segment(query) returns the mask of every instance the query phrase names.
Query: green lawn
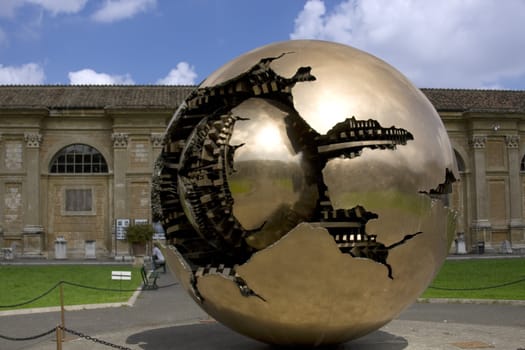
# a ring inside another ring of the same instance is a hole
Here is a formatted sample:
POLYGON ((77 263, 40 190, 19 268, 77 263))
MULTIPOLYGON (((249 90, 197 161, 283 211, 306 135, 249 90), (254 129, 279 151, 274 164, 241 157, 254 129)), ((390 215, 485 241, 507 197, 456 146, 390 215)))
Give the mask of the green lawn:
POLYGON ((454 289, 471 289, 469 290, 444 290, 432 288, 428 288, 422 296, 422 298, 458 298, 483 299, 525 300, 525 258, 502 258, 500 259, 480 259, 458 260, 447 260, 439 273, 431 285, 431 287, 454 289), (521 282, 503 286, 506 283, 522 280, 521 282), (499 286, 494 288, 487 288, 485 287, 499 286))
POLYGON ((92 304, 99 303, 126 302, 134 292, 128 290, 137 289, 141 284, 140 268, 133 268, 129 266, 85 265, 49 265, 45 266, 0 266, 1 291, 0 296, 0 311, 9 309, 60 306, 59 291, 58 286, 45 296, 29 304, 17 307, 4 307, 6 306, 26 302, 43 294, 61 281, 71 282, 77 284, 104 289, 116 289, 120 291, 98 290, 63 284, 64 305, 92 304), (123 271, 132 271, 132 281, 111 280, 111 271, 123 271))
MULTIPOLYGON (((133 292, 127 290, 133 290, 141 285, 140 269, 127 266, 87 265, 48 265, 46 266, 0 266, 0 279, 1 283, 0 302, 0 311, 9 309, 54 306, 59 306, 59 287, 53 289, 50 293, 34 302, 22 306, 5 308, 1 306, 22 303, 37 297, 49 290, 61 280, 92 287, 103 289, 122 289, 126 291, 113 291, 89 289, 63 284, 64 305, 92 304, 97 303, 122 302, 128 300, 133 292), (112 270, 127 271, 132 271, 132 281, 115 281, 110 279, 112 270)), ((489 259, 447 260, 431 286, 440 288, 457 289, 474 289, 472 290, 454 290, 450 291, 430 288, 423 294, 421 298, 458 298, 483 299, 525 300, 525 258, 513 258, 511 259, 489 259), (521 282, 495 288, 486 288, 520 280, 521 282)))

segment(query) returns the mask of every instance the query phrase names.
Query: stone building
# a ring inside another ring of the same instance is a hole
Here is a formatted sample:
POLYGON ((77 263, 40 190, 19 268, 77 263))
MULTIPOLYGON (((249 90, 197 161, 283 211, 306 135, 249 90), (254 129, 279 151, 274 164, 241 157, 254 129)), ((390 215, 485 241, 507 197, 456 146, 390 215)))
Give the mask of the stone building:
POLYGON ((422 89, 442 118, 454 149, 462 180, 456 184, 453 196, 453 205, 458 211, 457 233, 465 235, 467 251, 486 251, 506 253, 516 252, 525 253, 525 233, 524 229, 525 207, 524 203, 525 195, 525 141, 523 136, 525 129, 525 91, 476 90, 428 89, 422 89))
POLYGON ((125 241, 115 239, 114 232, 118 231, 120 224, 137 220, 150 220, 150 189, 153 164, 161 149, 163 133, 177 106, 193 87, 177 87, 173 88, 149 86, 113 87, 77 86, 5 86, 0 88, 0 219, 2 247, 9 247, 14 244, 21 255, 54 257, 56 240, 65 240, 68 257, 84 257, 88 250, 95 249, 95 256, 107 256, 117 254, 127 254, 128 247, 125 241))
MULTIPOLYGON (((14 247, 17 255, 29 257, 68 258, 93 258, 128 254, 128 247, 121 234, 123 225, 136 222, 151 222, 150 191, 153 164, 161 150, 163 133, 177 106, 194 87, 188 86, 0 86, 0 247, 14 247)), ((438 111, 447 129, 457 157, 461 178, 454 188, 452 203, 458 210, 457 233, 464 237, 467 251, 507 252, 525 251, 524 219, 525 215, 525 142, 520 138, 525 132, 525 91, 422 89, 438 111)))

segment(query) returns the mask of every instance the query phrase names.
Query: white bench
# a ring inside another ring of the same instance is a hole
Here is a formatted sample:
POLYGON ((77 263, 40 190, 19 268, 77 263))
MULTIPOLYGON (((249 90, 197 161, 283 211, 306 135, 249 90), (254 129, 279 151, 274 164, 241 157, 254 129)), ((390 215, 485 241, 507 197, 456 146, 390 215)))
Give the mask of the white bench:
POLYGON ((112 280, 131 280, 131 271, 112 271, 112 275, 111 276, 112 280))

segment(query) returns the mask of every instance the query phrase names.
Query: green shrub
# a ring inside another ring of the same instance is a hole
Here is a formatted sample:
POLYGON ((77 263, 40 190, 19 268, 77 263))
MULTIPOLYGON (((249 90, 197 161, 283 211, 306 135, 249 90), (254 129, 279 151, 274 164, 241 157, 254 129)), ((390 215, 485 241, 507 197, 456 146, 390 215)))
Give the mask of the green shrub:
POLYGON ((151 241, 153 236, 154 232, 153 226, 149 224, 137 224, 131 226, 127 228, 126 234, 126 238, 129 243, 145 243, 151 241))

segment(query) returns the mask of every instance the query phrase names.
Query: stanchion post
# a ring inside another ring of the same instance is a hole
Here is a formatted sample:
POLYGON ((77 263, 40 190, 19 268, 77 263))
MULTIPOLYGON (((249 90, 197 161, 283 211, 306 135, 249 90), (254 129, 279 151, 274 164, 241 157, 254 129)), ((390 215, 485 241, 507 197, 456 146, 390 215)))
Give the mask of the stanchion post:
MULTIPOLYGON (((63 288, 63 283, 60 283, 59 290, 60 297, 61 315, 61 325, 62 329, 65 329, 65 312, 64 307, 63 288)), ((65 339, 64 338, 64 333, 62 332, 61 331, 62 335, 61 340, 65 339)))
POLYGON ((62 350, 62 330, 59 324, 56 328, 56 338, 57 350, 62 350))

